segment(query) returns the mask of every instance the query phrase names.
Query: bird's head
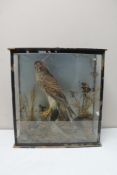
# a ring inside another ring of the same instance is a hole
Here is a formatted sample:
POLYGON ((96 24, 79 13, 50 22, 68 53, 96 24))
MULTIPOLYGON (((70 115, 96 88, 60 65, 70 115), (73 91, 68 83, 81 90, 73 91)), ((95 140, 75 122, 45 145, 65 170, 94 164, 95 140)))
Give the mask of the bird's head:
POLYGON ((43 61, 39 60, 40 61, 36 61, 34 64, 36 72, 40 72, 45 70, 46 68, 45 63, 43 61))

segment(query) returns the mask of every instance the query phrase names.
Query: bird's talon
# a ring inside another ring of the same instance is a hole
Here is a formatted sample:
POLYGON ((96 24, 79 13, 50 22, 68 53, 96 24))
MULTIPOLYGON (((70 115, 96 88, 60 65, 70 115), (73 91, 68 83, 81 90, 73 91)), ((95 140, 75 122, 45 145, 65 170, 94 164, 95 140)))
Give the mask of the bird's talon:
POLYGON ((40 112, 41 116, 45 118, 48 117, 48 116, 51 112, 51 108, 49 108, 49 109, 43 112, 40 112))

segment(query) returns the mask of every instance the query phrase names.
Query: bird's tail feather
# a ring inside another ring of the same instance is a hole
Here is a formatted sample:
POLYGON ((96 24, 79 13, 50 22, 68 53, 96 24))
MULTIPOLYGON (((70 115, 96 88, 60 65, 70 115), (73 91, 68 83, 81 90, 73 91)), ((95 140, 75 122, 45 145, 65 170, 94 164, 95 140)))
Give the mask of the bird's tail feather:
POLYGON ((60 119, 66 121, 73 121, 72 114, 74 113, 70 106, 68 106, 65 104, 60 104, 59 107, 60 119))

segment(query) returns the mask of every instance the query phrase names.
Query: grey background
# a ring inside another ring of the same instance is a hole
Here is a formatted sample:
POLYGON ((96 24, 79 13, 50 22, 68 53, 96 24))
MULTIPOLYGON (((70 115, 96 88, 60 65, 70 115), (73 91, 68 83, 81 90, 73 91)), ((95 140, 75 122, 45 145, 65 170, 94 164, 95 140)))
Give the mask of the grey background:
POLYGON ((20 85, 22 93, 28 93, 26 92, 30 90, 30 88, 33 88, 33 85, 36 84, 35 76, 35 72, 34 65, 35 61, 39 60, 43 60, 47 66, 47 67, 52 74, 54 75, 57 80, 62 86, 64 89, 69 91, 70 90, 78 91, 80 84, 83 81, 89 83, 92 87, 92 74, 91 74, 93 70, 93 58, 97 57, 95 55, 81 54, 19 54, 20 75, 20 76, 20 85))

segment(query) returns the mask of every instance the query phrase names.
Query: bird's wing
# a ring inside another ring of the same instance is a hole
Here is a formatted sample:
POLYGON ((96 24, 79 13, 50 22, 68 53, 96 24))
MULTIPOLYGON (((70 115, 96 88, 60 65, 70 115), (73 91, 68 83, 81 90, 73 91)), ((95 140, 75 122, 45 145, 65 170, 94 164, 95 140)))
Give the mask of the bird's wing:
POLYGON ((47 74, 42 78, 44 78, 43 81, 43 87, 48 95, 49 95, 58 101, 62 102, 66 102, 66 98, 62 91, 62 89, 55 78, 54 79, 53 75, 49 74, 47 74))

